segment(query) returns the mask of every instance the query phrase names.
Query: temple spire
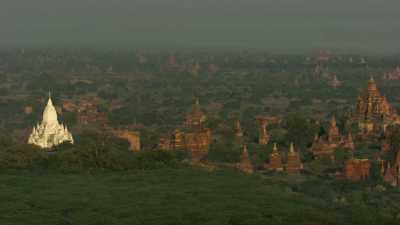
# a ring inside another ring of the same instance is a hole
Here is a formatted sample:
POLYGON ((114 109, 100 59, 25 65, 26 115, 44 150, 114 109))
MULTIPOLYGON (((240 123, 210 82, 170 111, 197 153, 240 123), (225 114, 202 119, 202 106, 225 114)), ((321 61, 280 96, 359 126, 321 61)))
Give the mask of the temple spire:
POLYGON ((287 162, 286 169, 288 174, 298 174, 303 169, 303 165, 301 162, 299 152, 296 152, 294 146, 293 142, 291 142, 289 152, 287 156, 287 162))
POLYGON ((373 76, 371 76, 368 82, 368 91, 376 91, 377 89, 377 87, 374 79, 373 76))
POLYGON ((294 153, 295 152, 294 147, 294 145, 292 141, 290 144, 290 148, 289 152, 292 153, 294 153))
POLYGON ((273 145, 273 150, 274 154, 276 152, 278 152, 277 144, 275 142, 273 145))
POLYGON ((235 124, 235 134, 237 138, 239 138, 243 137, 243 131, 239 120, 237 120, 235 124))
POLYGON ((44 111, 43 114, 42 122, 48 124, 58 123, 58 118, 57 113, 52 101, 51 96, 50 94, 48 100, 48 101, 44 111))
POLYGON ((53 105, 52 99, 52 95, 50 89, 48 92, 48 106, 49 104, 53 105))
POLYGON ((38 146, 42 148, 46 148, 47 149, 60 144, 64 142, 68 142, 73 143, 74 141, 71 133, 69 132, 67 127, 59 123, 58 119, 57 112, 53 104, 51 97, 51 93, 49 91, 48 101, 43 112, 42 122, 34 127, 28 141, 29 144, 33 144, 38 146))
POLYGON ((254 168, 253 167, 248 153, 247 146, 245 143, 243 146, 243 150, 240 159, 240 161, 237 166, 238 166, 238 169, 243 172, 246 173, 250 174, 254 172, 254 168))
POLYGON ((335 116, 332 116, 330 123, 332 127, 336 127, 337 124, 335 116))
POLYGON ((200 105, 199 98, 196 98, 195 100, 195 104, 193 106, 193 111, 196 112, 200 111, 200 105))

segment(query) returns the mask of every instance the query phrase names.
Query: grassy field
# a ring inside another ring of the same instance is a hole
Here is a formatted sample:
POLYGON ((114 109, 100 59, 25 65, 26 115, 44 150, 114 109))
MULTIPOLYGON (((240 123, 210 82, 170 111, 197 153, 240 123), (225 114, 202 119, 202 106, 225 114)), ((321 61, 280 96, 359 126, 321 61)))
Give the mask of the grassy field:
POLYGON ((234 224, 289 224, 306 225, 321 224, 325 225, 336 224, 399 224, 399 193, 392 191, 381 192, 375 191, 365 191, 363 185, 354 187, 347 183, 335 184, 331 181, 309 177, 293 177, 259 174, 248 176, 230 171, 209 172, 198 169, 162 169, 158 170, 117 172, 113 171, 100 171, 70 172, 35 170, 0 170, 0 225, 23 225, 27 224, 44 225, 81 225, 138 224, 145 225, 168 224, 172 225, 213 224, 217 225, 234 224))

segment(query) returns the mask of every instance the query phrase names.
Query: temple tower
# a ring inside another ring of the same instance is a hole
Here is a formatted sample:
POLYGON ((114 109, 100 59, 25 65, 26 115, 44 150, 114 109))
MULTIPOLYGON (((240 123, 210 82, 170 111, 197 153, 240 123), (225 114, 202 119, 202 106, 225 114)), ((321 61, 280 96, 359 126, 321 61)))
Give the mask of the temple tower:
POLYGON ((385 182, 393 186, 396 186, 397 184, 397 180, 394 173, 393 174, 393 170, 389 161, 383 178, 383 179, 385 182))
POLYGON ((334 116, 331 118, 330 125, 328 132, 328 142, 332 143, 336 143, 340 142, 341 137, 340 136, 339 129, 338 129, 335 117, 334 116))
POLYGON ((371 77, 368 82, 367 88, 358 96, 357 100, 357 104, 355 112, 355 120, 358 121, 358 125, 362 133, 365 134, 378 133, 375 131, 385 131, 387 125, 395 122, 397 123, 398 118, 397 113, 393 107, 389 103, 385 96, 381 95, 378 89, 374 79, 371 77))
POLYGON ((51 148, 65 142, 69 142, 73 144, 74 142, 72 135, 68 130, 68 128, 62 124, 59 123, 58 120, 57 112, 53 104, 50 93, 49 96, 48 101, 44 110, 42 119, 41 123, 34 126, 31 134, 28 140, 28 144, 33 144, 45 149, 51 148))
POLYGON ((292 142, 290 145, 290 149, 288 154, 286 170, 288 174, 298 174, 302 170, 303 166, 300 159, 300 155, 299 152, 295 151, 294 145, 292 142))
POLYGON ((235 124, 235 134, 236 138, 240 140, 244 135, 243 132, 241 125, 239 120, 237 120, 235 124))
POLYGON ((252 174, 254 171, 253 166, 250 159, 247 148, 247 145, 243 145, 243 149, 242 154, 240 158, 240 161, 238 165, 238 169, 243 172, 245 173, 252 174))
POLYGON ((355 149, 355 146, 353 141, 352 134, 349 132, 346 139, 344 140, 343 147, 348 149, 353 150, 355 149))
POLYGON ((278 144, 274 143, 272 152, 270 155, 269 160, 269 164, 267 164, 265 165, 266 169, 278 171, 282 171, 283 170, 282 159, 281 153, 278 150, 277 145, 278 144))
POLYGON ((259 126, 259 141, 258 141, 260 145, 267 145, 269 143, 270 139, 270 135, 269 135, 267 130, 268 122, 266 118, 262 117, 258 117, 257 119, 259 126))
POLYGON ((201 111, 201 109, 200 104, 198 99, 196 99, 195 103, 192 107, 192 110, 190 114, 186 117, 185 124, 187 128, 193 128, 197 129, 202 128, 203 125, 207 118, 205 113, 201 111))

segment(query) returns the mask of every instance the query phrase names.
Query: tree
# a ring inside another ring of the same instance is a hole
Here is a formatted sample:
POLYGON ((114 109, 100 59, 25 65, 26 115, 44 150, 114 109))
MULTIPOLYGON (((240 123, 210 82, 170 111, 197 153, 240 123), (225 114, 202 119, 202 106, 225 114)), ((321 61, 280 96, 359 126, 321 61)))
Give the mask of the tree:
POLYGON ((392 125, 394 126, 390 126, 387 131, 387 138, 386 136, 389 146, 390 144, 390 149, 387 155, 387 160, 392 161, 394 160, 397 154, 397 153, 400 149, 400 126, 396 125, 392 125))
POLYGON ((294 142, 297 146, 304 148, 309 146, 312 143, 314 136, 318 131, 318 126, 314 123, 298 115, 290 115, 285 119, 284 126, 287 129, 286 140, 290 142, 294 142))
POLYGON ((42 151, 39 147, 33 145, 25 144, 14 144, 10 145, 5 146, 7 147, 1 146, 3 147, 0 151, 0 166, 6 168, 28 168, 40 163, 47 158, 47 154, 42 151))

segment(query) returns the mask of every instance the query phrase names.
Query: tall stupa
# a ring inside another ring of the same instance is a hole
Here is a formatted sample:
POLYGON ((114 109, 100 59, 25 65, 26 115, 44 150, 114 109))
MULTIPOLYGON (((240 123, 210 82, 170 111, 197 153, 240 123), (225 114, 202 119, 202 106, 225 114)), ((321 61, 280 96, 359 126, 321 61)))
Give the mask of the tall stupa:
POLYGON ((69 132, 67 127, 62 124, 58 123, 58 118, 56 110, 52 102, 51 96, 49 93, 49 98, 46 106, 43 113, 43 117, 41 123, 34 126, 31 134, 28 140, 28 144, 33 144, 38 146, 44 149, 47 149, 56 146, 65 142, 69 142, 73 144, 74 142, 72 134, 69 132))

